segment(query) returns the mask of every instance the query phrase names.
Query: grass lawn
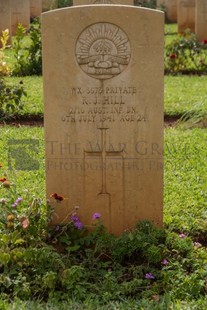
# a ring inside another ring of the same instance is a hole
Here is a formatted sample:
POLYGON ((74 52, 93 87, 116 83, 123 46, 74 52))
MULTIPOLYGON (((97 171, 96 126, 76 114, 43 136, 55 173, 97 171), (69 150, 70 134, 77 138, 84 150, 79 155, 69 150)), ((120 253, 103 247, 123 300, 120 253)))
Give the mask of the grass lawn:
POLYGON ((32 115, 37 115, 43 116, 43 88, 42 77, 40 76, 29 76, 25 77, 7 77, 6 79, 8 83, 15 84, 19 84, 20 81, 23 81, 24 86, 26 93, 27 91, 27 96, 22 97, 22 101, 24 104, 24 108, 22 112, 21 111, 21 115, 25 116, 32 115))
POLYGON ((45 184, 44 161, 44 141, 43 128, 35 127, 13 127, 5 126, 0 128, 1 133, 0 140, 0 145, 1 163, 3 166, 2 171, 3 175, 16 184, 18 193, 21 197, 23 191, 28 190, 36 197, 45 198, 45 184), (26 156, 28 153, 28 160, 33 159, 38 161, 38 170, 25 170, 27 171, 18 170, 18 163, 17 165, 19 159, 16 155, 18 151, 21 152, 23 147, 23 160, 26 160, 26 156), (33 145, 34 141, 36 143, 33 150, 33 145), (26 141, 26 144, 23 142, 26 141))
POLYGON ((165 38, 165 45, 167 45, 173 41, 175 38, 176 40, 177 32, 177 24, 165 24, 165 30, 164 28, 165 38))
POLYGON ((206 178, 207 164, 206 160, 207 154, 206 142, 207 140, 207 130, 198 128, 185 130, 177 128, 169 128, 165 130, 165 170, 164 187, 165 191, 164 206, 164 211, 165 215, 164 220, 165 224, 169 229, 186 231, 193 235, 204 232, 207 227, 207 182, 206 178))
POLYGON ((164 105, 165 115, 172 116, 180 115, 184 115, 189 113, 193 114, 200 114, 205 115, 207 108, 207 97, 206 92, 207 76, 165 76, 165 96, 164 105))

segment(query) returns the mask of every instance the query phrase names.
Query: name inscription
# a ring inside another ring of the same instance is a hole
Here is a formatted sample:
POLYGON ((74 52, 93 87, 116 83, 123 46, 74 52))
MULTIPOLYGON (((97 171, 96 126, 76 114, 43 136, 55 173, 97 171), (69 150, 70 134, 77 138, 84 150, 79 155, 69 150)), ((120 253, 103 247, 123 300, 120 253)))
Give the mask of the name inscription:
POLYGON ((117 86, 113 87, 72 87, 70 90, 70 95, 78 100, 78 107, 77 105, 72 108, 69 108, 67 112, 61 116, 61 121, 66 123, 83 122, 93 123, 94 122, 128 122, 142 122, 147 120, 145 114, 141 113, 138 108, 135 100, 135 96, 137 93, 137 88, 133 86, 120 87, 117 86))

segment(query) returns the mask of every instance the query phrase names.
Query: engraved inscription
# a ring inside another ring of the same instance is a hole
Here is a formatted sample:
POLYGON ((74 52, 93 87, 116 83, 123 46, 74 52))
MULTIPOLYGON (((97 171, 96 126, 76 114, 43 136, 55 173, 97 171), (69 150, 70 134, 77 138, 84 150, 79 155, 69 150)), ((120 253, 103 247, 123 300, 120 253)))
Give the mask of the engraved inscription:
POLYGON ((77 101, 77 105, 69 108, 65 114, 61 116, 61 121, 65 123, 73 123, 77 122, 82 123, 87 123, 104 122, 108 124, 108 125, 113 122, 147 122, 146 111, 141 112, 140 105, 144 104, 144 99, 142 96, 142 92, 133 85, 127 86, 87 87, 80 87, 74 86, 69 89, 63 89, 62 94, 70 96, 75 97, 77 101), (136 98, 136 94, 139 94, 140 104, 139 103, 136 98))
POLYGON ((141 104, 143 105, 144 98, 142 96, 142 92, 132 85, 126 86, 87 87, 80 87, 74 86, 69 89, 63 89, 63 94, 68 95, 72 95, 77 101, 77 105, 68 108, 67 112, 61 116, 61 121, 65 123, 73 123, 77 122, 82 123, 87 123, 104 122, 108 125, 113 122, 146 122, 147 120, 146 112, 141 112, 141 104), (140 103, 136 99, 139 93, 140 103))
MULTIPOLYGON (((129 86, 121 87, 114 87, 110 86, 112 87, 103 87, 105 88, 99 87, 89 87, 85 88, 81 87, 72 87, 71 90, 72 95, 96 95, 94 96, 101 95, 107 96, 112 95, 134 95, 138 92, 137 91, 136 87, 129 86)), ((64 89, 64 94, 66 95, 67 93, 64 89)))
POLYGON ((118 75, 128 66, 130 59, 131 55, 131 51, 129 39, 122 29, 115 25, 108 23, 98 23, 90 26, 83 31, 80 35, 76 43, 76 58, 78 63, 83 71, 90 76, 94 78, 102 80, 112 78, 118 75))
POLYGON ((106 123, 121 122, 146 122, 147 120, 146 115, 141 113, 140 112, 138 108, 134 107, 125 107, 121 106, 113 107, 115 106, 109 107, 93 107, 85 108, 87 107, 81 108, 71 108, 69 109, 67 114, 63 115, 62 114, 61 120, 62 122, 69 123, 74 123, 76 122, 83 123, 108 122, 106 123))

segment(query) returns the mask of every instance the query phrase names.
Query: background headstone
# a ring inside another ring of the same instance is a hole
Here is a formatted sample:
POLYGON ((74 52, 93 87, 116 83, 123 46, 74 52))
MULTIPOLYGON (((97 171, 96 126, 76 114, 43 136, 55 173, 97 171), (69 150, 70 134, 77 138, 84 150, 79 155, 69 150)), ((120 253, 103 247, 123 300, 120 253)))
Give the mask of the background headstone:
POLYGON ((207 0, 196 0, 196 16, 195 31, 197 38, 200 41, 207 40, 207 0))
POLYGON ((30 0, 10 0, 11 4, 11 19, 12 35, 15 35, 18 27, 18 24, 22 24, 26 29, 29 29, 30 25, 30 0))
POLYGON ((42 11, 45 12, 51 10, 57 9, 58 5, 58 0, 42 0, 42 11))
MULTIPOLYGON (((10 0, 0 0, 0 36, 2 35, 2 31, 6 30, 7 29, 9 30, 10 38, 8 43, 10 44, 11 42, 11 21, 10 4, 10 0)), ((1 46, 1 41, 0 43, 0 48, 1 46)))
POLYGON ((158 8, 163 6, 165 9, 167 21, 172 22, 176 22, 177 20, 177 0, 157 0, 157 6, 158 8))
POLYGON ((42 12, 42 0, 30 0, 30 16, 31 18, 40 17, 40 16, 42 12))
POLYGON ((195 32, 195 0, 177 0, 177 13, 178 31, 179 33, 183 33, 186 29, 190 29, 193 32, 195 32))
POLYGON ((132 5, 134 4, 134 0, 73 0, 73 4, 74 6, 79 5, 96 4, 119 4, 128 5, 132 5))
POLYGON ((53 225, 67 223, 70 219, 70 213, 74 206, 80 206, 79 215, 82 222, 86 225, 91 225, 93 213, 98 212, 102 214, 102 221, 109 231, 117 235, 127 229, 134 228, 138 221, 147 219, 152 221, 157 225, 162 226, 163 168, 163 84, 164 14, 158 11, 129 6, 102 6, 94 6, 74 7, 42 14, 43 61, 46 155, 46 186, 48 198, 55 193, 66 198, 59 203, 51 198, 55 211, 53 218, 53 225))

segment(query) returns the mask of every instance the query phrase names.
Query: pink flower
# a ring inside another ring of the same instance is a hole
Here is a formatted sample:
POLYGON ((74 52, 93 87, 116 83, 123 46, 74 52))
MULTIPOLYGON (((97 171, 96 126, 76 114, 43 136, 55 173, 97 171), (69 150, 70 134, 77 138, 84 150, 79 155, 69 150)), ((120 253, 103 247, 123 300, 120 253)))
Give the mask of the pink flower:
POLYGON ((93 220, 99 219, 101 216, 101 214, 99 213, 94 213, 92 217, 93 220))
POLYGON ((193 243, 194 247, 198 249, 198 248, 202 247, 202 244, 198 242, 195 242, 193 243))
POLYGON ((23 229, 29 228, 28 227, 30 223, 28 218, 24 218, 26 219, 23 219, 22 224, 23 229))
POLYGON ((184 239, 185 237, 186 239, 186 235, 184 233, 180 233, 182 234, 179 234, 179 237, 184 239))

